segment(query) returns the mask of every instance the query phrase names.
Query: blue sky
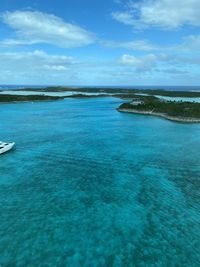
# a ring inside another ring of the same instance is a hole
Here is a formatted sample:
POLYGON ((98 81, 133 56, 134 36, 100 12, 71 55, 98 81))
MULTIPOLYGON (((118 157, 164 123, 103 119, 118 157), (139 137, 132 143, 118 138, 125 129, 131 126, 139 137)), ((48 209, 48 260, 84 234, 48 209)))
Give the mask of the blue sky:
POLYGON ((184 0, 180 1, 168 0, 83 0, 31 0, 1 0, 0 13, 0 84, 36 84, 69 85, 127 85, 131 86, 138 85, 200 85, 200 0, 184 0))

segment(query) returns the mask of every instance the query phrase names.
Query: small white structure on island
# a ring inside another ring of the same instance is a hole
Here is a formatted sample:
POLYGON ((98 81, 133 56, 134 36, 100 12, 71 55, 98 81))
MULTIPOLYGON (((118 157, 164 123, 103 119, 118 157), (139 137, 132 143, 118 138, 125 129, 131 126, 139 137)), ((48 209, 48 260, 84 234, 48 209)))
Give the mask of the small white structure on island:
POLYGON ((142 104, 145 102, 139 99, 135 98, 136 99, 131 99, 133 100, 129 103, 132 105, 137 105, 142 104))

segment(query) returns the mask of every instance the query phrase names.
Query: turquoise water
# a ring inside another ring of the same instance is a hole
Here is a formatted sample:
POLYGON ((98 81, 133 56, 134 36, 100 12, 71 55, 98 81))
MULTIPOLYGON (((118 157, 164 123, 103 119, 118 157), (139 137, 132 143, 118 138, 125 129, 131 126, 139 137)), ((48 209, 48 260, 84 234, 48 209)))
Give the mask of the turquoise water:
MULTIPOLYGON (((173 101, 180 102, 178 101, 187 102, 193 102, 200 103, 200 97, 175 97, 167 96, 153 95, 156 97, 160 99, 166 100, 169 101, 173 101)), ((135 95, 148 96, 148 94, 141 93, 140 95, 139 93, 135 95)))
POLYGON ((0 104, 0 138, 4 141, 16 141, 16 149, 0 157, 0 266, 5 267, 17 266, 22 267, 123 267, 200 266, 200 133, 200 124, 179 124, 155 117, 118 113, 115 109, 120 103, 120 99, 108 98, 97 99, 68 99, 63 101, 9 104, 0 104))
POLYGON ((163 99, 169 101, 176 101, 191 102, 195 102, 200 103, 200 97, 174 97, 160 96, 154 95, 157 97, 161 99, 163 99))
MULTIPOLYGON (((8 90, 3 90, 5 91, 0 91, 0 96, 1 94, 18 95, 40 95, 57 96, 69 96, 77 94, 83 94, 83 92, 77 92, 79 91, 73 92, 75 91, 59 92, 44 92, 30 91, 26 91, 20 90, 22 91, 8 90)), ((101 95, 106 94, 101 92, 95 93, 90 93, 84 92, 84 95, 89 95, 87 96, 94 95, 101 95)), ((111 95, 113 94, 109 94, 107 95, 111 95)))

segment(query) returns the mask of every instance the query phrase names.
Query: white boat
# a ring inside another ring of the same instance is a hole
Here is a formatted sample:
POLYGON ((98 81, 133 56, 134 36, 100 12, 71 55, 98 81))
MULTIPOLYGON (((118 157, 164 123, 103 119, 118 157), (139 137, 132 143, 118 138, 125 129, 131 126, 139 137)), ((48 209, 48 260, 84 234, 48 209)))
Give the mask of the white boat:
POLYGON ((10 143, 5 143, 0 141, 0 154, 2 154, 12 149, 15 144, 14 142, 10 143))

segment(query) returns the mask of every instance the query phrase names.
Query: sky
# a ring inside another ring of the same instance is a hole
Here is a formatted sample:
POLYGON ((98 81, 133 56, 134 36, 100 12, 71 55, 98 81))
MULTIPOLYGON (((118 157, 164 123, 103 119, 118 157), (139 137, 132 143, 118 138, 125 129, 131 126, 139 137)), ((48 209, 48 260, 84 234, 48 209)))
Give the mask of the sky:
POLYGON ((200 85, 200 0, 85 0, 1 0, 0 11, 0 84, 53 85, 79 85, 83 86, 102 85, 118 86, 123 85, 131 86, 138 85, 180 85, 191 86, 200 85))

